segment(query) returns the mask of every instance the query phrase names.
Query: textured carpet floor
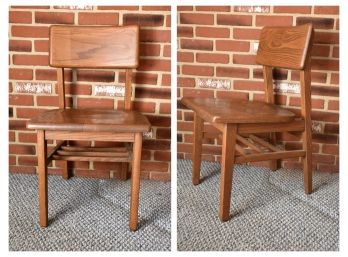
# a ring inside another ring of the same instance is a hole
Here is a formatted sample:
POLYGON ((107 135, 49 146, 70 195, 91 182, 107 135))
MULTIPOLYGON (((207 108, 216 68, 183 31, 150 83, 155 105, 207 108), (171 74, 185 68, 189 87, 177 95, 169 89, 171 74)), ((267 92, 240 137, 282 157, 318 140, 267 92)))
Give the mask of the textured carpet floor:
POLYGON ((178 160, 178 240, 178 250, 191 251, 197 250, 210 251, 228 250, 245 251, 323 251, 327 250, 337 251, 339 247, 339 205, 338 174, 314 173, 313 182, 314 193, 308 196, 303 191, 302 173, 298 171, 291 171, 281 170, 274 172, 264 168, 245 166, 239 165, 235 167, 232 192, 231 209, 232 219, 223 223, 218 219, 220 163, 202 162, 201 173, 202 182, 197 186, 192 186, 191 179, 192 162, 187 160, 178 160))
POLYGON ((130 180, 126 181, 90 179, 73 177, 69 181, 57 176, 49 176, 48 182, 49 194, 49 227, 41 229, 38 224, 37 176, 20 174, 11 174, 9 178, 9 250, 14 251, 135 251, 141 250, 146 251, 163 251, 170 250, 170 183, 145 180, 141 181, 139 216, 139 222, 140 228, 135 232, 129 232, 128 226, 130 191, 130 180))

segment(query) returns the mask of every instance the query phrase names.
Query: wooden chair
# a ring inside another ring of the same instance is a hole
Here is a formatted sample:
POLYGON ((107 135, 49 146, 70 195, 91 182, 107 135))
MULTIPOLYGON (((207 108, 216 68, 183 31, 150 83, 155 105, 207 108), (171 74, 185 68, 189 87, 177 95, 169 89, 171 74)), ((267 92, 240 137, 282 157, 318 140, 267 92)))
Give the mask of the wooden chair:
POLYGON ((304 183, 305 194, 310 194, 312 190, 312 158, 311 119, 310 115, 311 107, 311 71, 310 67, 312 40, 314 32, 310 24, 293 27, 266 27, 262 29, 256 60, 257 63, 263 65, 263 71, 265 90, 265 102, 256 102, 244 100, 232 99, 183 98, 182 103, 194 111, 194 131, 192 180, 194 185, 200 184, 200 169, 202 146, 202 142, 204 122, 210 123, 222 133, 222 147, 220 189, 220 203, 219 216, 222 221, 230 219, 230 208, 233 168, 235 163, 244 163, 258 161, 270 161, 271 169, 275 171, 278 167, 277 160, 285 158, 303 157, 304 183), (273 83, 272 71, 274 67, 299 70, 300 74, 301 98, 301 117, 296 119, 295 114, 274 104, 273 83), (276 132, 292 132, 301 130, 303 137, 303 150, 284 151, 274 146, 276 132), (269 133, 269 141, 259 136, 253 135, 256 133, 269 133))
POLYGON ((129 228, 134 231, 137 229, 140 179, 140 167, 143 132, 150 131, 150 124, 146 117, 136 111, 132 111, 132 68, 138 67, 139 53, 139 26, 50 26, 50 65, 57 68, 57 80, 59 100, 59 109, 50 110, 28 121, 27 128, 37 130, 37 149, 38 161, 40 226, 44 227, 48 226, 47 172, 47 165, 53 160, 63 161, 63 177, 69 178, 67 161, 93 161, 131 163, 132 168, 131 183, 131 198, 129 228), (122 68, 126 71, 125 85, 124 110, 104 110, 91 106, 91 109, 66 109, 64 85, 64 68, 83 68, 96 69, 104 68, 108 69, 122 68), (133 147, 78 147, 70 146, 68 140, 78 140, 117 142, 124 142, 129 145, 133 142, 133 147), (57 146, 47 155, 47 140, 56 140, 57 146))

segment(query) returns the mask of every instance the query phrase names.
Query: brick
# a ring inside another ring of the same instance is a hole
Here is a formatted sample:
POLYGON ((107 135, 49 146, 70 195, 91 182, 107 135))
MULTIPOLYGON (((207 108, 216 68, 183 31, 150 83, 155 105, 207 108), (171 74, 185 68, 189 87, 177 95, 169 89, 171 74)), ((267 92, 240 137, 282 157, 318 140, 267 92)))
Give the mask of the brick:
POLYGON ((312 70, 323 70, 338 71, 339 69, 339 62, 338 60, 326 59, 312 59, 311 66, 312 66, 312 70))
MULTIPOLYGON (((327 77, 327 73, 325 72, 311 72, 311 81, 313 82, 326 83, 327 77)), ((296 72, 292 71, 291 76, 291 80, 295 80, 299 81, 300 80, 300 76, 299 72, 296 72)))
POLYGON ((177 29, 177 37, 193 37, 193 28, 191 27, 182 26, 178 26, 177 29))
POLYGON ((16 136, 14 131, 9 131, 9 142, 14 142, 16 140, 16 136))
POLYGON ((221 54, 205 53, 197 53, 196 56, 196 61, 202 63, 220 63, 227 64, 229 61, 229 55, 225 54, 221 54))
POLYGON ((193 6, 177 6, 177 10, 178 12, 181 11, 192 11, 193 10, 193 6))
POLYGON ((35 133, 27 133, 22 132, 18 133, 18 140, 19 142, 28 143, 36 143, 37 141, 37 134, 35 133))
POLYGON ((19 37, 41 38, 48 38, 49 36, 49 29, 48 27, 38 26, 19 26, 13 25, 11 28, 12 36, 19 37))
POLYGON ((315 6, 314 9, 314 13, 317 14, 339 14, 339 6, 315 6))
POLYGON ((84 109, 84 108, 88 109, 89 108, 93 108, 97 107, 101 109, 113 109, 114 107, 114 100, 112 99, 91 98, 77 98, 77 108, 84 109))
POLYGON ((135 90, 135 98, 143 98, 162 99, 170 99, 171 97, 171 93, 169 88, 155 88, 141 87, 137 87, 135 90))
POLYGON ((19 165, 32 166, 37 166, 38 162, 37 157, 31 156, 19 156, 18 159, 18 163, 19 165))
POLYGON ((338 122, 339 118, 339 114, 337 113, 333 113, 317 111, 312 111, 311 114, 312 120, 318 121, 333 122, 338 122))
POLYGON ((31 41, 25 40, 9 40, 9 51, 20 52, 31 52, 32 48, 32 44, 31 41))
POLYGON ((338 85, 339 83, 339 74, 337 73, 331 73, 331 77, 330 82, 331 84, 335 84, 338 85))
POLYGON ((171 57, 171 46, 169 45, 165 45, 163 48, 163 54, 162 52, 163 57, 171 57))
POLYGON ((225 77, 242 78, 249 78, 249 69, 245 68, 231 67, 217 67, 216 70, 216 75, 219 77, 225 77))
POLYGON ((160 114, 170 114, 171 112, 171 104, 169 103, 160 103, 160 111, 159 109, 160 114))
POLYGON ((168 163, 166 162, 162 162, 146 161, 142 161, 141 164, 141 170, 144 171, 148 171, 153 172, 151 171, 162 172, 168 172, 168 163))
POLYGON ((12 155, 9 155, 9 163, 7 163, 11 166, 12 165, 16 165, 16 156, 12 155))
POLYGON ((140 64, 138 68, 139 71, 170 71, 171 69, 171 65, 170 60, 154 59, 140 59, 140 64))
POLYGON ((171 6, 164 6, 160 5, 162 6, 142 6, 142 10, 149 11, 169 11, 171 10, 171 6))
POLYGON ((26 120, 16 120, 10 119, 9 122, 9 130, 25 130, 26 128, 26 120))
POLYGON ((177 80, 178 87, 194 87, 195 85, 195 80, 192 78, 188 78, 178 77, 177 80))
POLYGON ((48 66, 49 61, 48 60, 48 56, 46 55, 22 55, 16 54, 14 55, 13 56, 13 64, 18 65, 40 66, 48 66))
POLYGON ((180 23, 183 24, 192 24, 209 25, 213 25, 214 23, 214 15, 212 14, 193 13, 180 13, 180 23))
POLYGON ((47 109, 31 108, 21 108, 17 107, 17 118, 30 119, 34 117, 38 116, 44 112, 48 110, 47 109))
POLYGON ((11 6, 11 8, 20 9, 48 9, 51 7, 49 6, 37 6, 31 5, 27 5, 25 6, 11 6))
POLYGON ((77 80, 80 81, 99 82, 113 82, 114 80, 115 73, 112 71, 92 70, 77 70, 76 74, 77 76, 77 80))
POLYGON ((273 12, 276 13, 293 13, 306 14, 310 14, 311 12, 311 6, 274 6, 273 8, 273 12))
POLYGON ((33 73, 32 69, 13 68, 12 68, 10 68, 9 71, 9 79, 22 80, 32 80, 33 78, 33 73))
POLYGON ((209 98, 214 97, 214 91, 207 89, 198 89, 184 88, 183 93, 183 97, 194 97, 209 98))
POLYGON ((34 43, 34 48, 36 52, 49 52, 49 41, 47 40, 35 40, 34 43))
POLYGON ((9 153, 12 154, 16 154, 31 155, 35 155, 36 153, 35 146, 31 145, 25 145, 9 144, 9 153))
POLYGON ((187 75, 191 75, 208 76, 213 76, 214 74, 214 68, 212 67, 207 66, 191 65, 183 65, 182 68, 182 73, 187 75))
POLYGON ((12 173, 22 173, 35 174, 36 170, 36 167, 30 166, 9 166, 9 171, 12 173))
POLYGON ((140 52, 141 56, 159 56, 160 54, 160 48, 161 48, 159 44, 153 44, 144 43, 140 44, 140 52))
POLYGON ((312 154, 312 159, 314 163, 321 163, 334 164, 335 158, 335 157, 331 155, 319 154, 312 154))
POLYGON ((54 106, 58 107, 59 105, 58 96, 38 96, 36 97, 37 101, 37 105, 40 106, 54 106))
POLYGON ((336 165, 323 164, 319 164, 318 166, 318 170, 324 172, 336 173, 339 172, 339 166, 338 164, 336 165))
POLYGON ((139 10, 139 6, 135 6, 131 5, 133 6, 98 6, 98 10, 129 10, 127 11, 135 10, 139 10))
POLYGON ((330 46, 328 45, 313 45, 312 52, 312 56, 323 57, 329 57, 330 51, 330 46))
POLYGON ((234 28, 233 31, 233 35, 234 39, 241 39, 254 40, 258 40, 260 35, 260 30, 258 29, 248 29, 234 28))
POLYGON ((180 41, 180 45, 182 49, 202 50, 208 50, 212 51, 213 49, 213 41, 209 40, 205 40, 187 39, 181 39, 180 41))
POLYGON ((74 24, 74 13, 62 12, 35 12, 35 23, 50 24, 74 24))
POLYGON ((308 23, 312 23, 313 27, 316 29, 332 29, 334 25, 334 19, 332 18, 323 18, 305 17, 297 17, 296 20, 296 25, 302 25, 308 23))
POLYGON ((271 26, 276 24, 278 26, 291 26, 292 24, 292 16, 271 16, 261 15, 257 15, 256 18, 256 23, 255 21, 256 26, 271 26))
POLYGON ((333 100, 329 100, 328 105, 328 110, 339 110, 339 101, 333 100))
POLYGON ((169 139, 170 141, 171 137, 171 132, 170 128, 158 128, 156 131, 156 138, 159 139, 169 139))
MULTIPOLYGON (((324 100, 322 99, 313 99, 312 97, 311 102, 311 108, 314 109, 323 109, 324 107, 324 100)), ((301 106, 301 101, 300 97, 290 97, 289 105, 292 106, 301 106)))
POLYGON ((147 117, 152 125, 158 127, 170 127, 171 123, 171 118, 167 116, 151 115, 147 115, 147 117))
POLYGON ((333 134, 339 134, 339 124, 325 124, 324 133, 333 134))
POLYGON ((177 52, 177 61, 180 62, 193 62, 194 58, 194 54, 191 52, 177 52))
POLYGON ((323 145, 322 148, 322 153, 334 155, 339 155, 339 146, 337 145, 323 145))
POLYGON ((256 56, 254 55, 245 55, 233 54, 233 63, 236 64, 248 64, 253 65, 257 62, 255 60, 256 56))
POLYGON ((250 43, 245 41, 227 40, 216 40, 216 50, 220 51, 224 51, 243 52, 249 52, 250 48, 250 43))
POLYGON ((17 95, 11 94, 9 97, 9 105, 13 105, 30 106, 34 104, 33 97, 32 95, 17 95))
POLYGON ((144 102, 134 101, 133 104, 134 110, 136 110, 140 112, 149 113, 154 113, 155 111, 156 104, 152 102, 144 102))
POLYGON ((196 27, 196 36, 199 37, 219 38, 227 38, 230 36, 230 32, 229 28, 224 28, 206 27, 196 27))
POLYGON ((319 44, 339 44, 339 33, 333 32, 335 33, 329 32, 316 32, 314 36, 314 43, 319 44))
POLYGON ((32 21, 32 16, 31 12, 21 11, 10 11, 9 14, 9 23, 31 23, 32 21))
POLYGON ((325 96, 333 96, 338 97, 339 95, 339 89, 338 87, 330 86, 318 86, 312 85, 311 91, 312 95, 325 96))
POLYGON ((252 16, 248 15, 242 15, 224 14, 218 14, 217 17, 217 24, 220 25, 239 26, 251 26, 252 24, 252 16))
POLYGON ((339 58, 339 47, 335 47, 333 48, 332 57, 335 58, 339 58))
POLYGON ((145 149, 152 150, 170 150, 170 146, 171 142, 168 140, 146 140, 144 141, 143 142, 143 146, 145 149))
POLYGON ((140 42, 159 42, 170 43, 171 41, 171 35, 169 30, 163 30, 145 29, 141 29, 139 38, 140 42))
POLYGON ((123 17, 123 25, 139 24, 140 25, 143 27, 146 26, 163 26, 164 22, 164 15, 150 14, 134 14, 130 13, 128 14, 124 14, 123 17))
MULTIPOLYGON (((157 84, 158 76, 157 74, 149 73, 136 72, 134 73, 133 74, 133 83, 140 84, 156 85, 157 84)), ((125 73, 119 73, 119 82, 125 83, 125 73)))
POLYGON ((235 80, 233 84, 233 88, 236 90, 242 90, 259 91, 264 91, 264 86, 263 82, 251 81, 239 80, 235 80))
POLYGON ((85 13, 79 13, 78 16, 78 23, 81 25, 118 25, 118 13, 106 13, 108 12, 94 13, 87 12, 85 13))
MULTIPOLYGON (((35 72, 35 76, 36 80, 51 80, 56 81, 57 79, 57 70, 55 69, 36 69, 35 72)), ((64 77, 65 81, 72 81, 72 71, 70 70, 64 70, 64 77)))
POLYGON ((230 12, 231 7, 229 6, 195 6, 196 11, 200 11, 217 12, 230 12))
POLYGON ((236 99, 243 99, 248 100, 249 98, 249 93, 242 92, 228 91, 218 91, 216 92, 216 96, 217 98, 236 99))

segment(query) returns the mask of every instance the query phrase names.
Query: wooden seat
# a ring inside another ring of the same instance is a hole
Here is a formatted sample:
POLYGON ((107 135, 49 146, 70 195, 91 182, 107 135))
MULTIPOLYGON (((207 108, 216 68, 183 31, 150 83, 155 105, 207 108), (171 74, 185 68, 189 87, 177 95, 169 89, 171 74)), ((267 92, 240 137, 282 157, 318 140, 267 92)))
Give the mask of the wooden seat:
POLYGON ((263 71, 265 90, 265 103, 240 100, 224 99, 183 98, 181 102, 194 112, 193 168, 192 175, 192 183, 197 186, 200 182, 200 168, 202 148, 202 140, 204 133, 204 122, 208 122, 220 131, 222 143, 220 187, 220 201, 219 216, 222 221, 230 219, 230 209, 233 169, 235 163, 245 163, 259 161, 268 161, 272 170, 279 169, 279 159, 299 157, 303 158, 304 184, 305 193, 310 194, 312 190, 312 144, 310 111, 311 107, 311 72, 310 68, 311 52, 314 31, 310 23, 302 26, 288 27, 264 27, 261 32, 259 46, 256 58, 257 63, 263 65, 263 71), (295 119, 295 114, 274 104, 273 83, 273 68, 283 68, 296 70, 300 71, 301 101, 301 117, 295 119), (287 151, 280 149, 276 146, 276 133, 298 131, 302 132, 303 149, 287 151), (263 133, 269 134, 268 139, 254 134, 263 133))
POLYGON ((294 120, 295 114, 280 107, 268 103, 247 101, 248 100, 235 99, 231 100, 227 99, 194 98, 183 98, 182 103, 194 111, 199 115, 205 118, 206 121, 218 123, 252 123, 265 122, 263 123, 272 122, 289 122, 294 120))
POLYGON ((132 231, 137 230, 140 180, 140 167, 143 133, 150 130, 150 124, 146 117, 140 113, 132 110, 132 69, 137 67, 139 62, 139 26, 50 26, 50 66, 57 68, 57 79, 59 102, 59 109, 50 110, 43 113, 27 122, 27 128, 37 130, 37 144, 39 187, 39 210, 41 227, 48 227, 47 166, 53 159, 62 162, 63 171, 62 176, 69 179, 68 161, 83 161, 122 162, 121 179, 127 179, 128 162, 131 164, 131 197, 129 226, 132 231), (123 110, 102 110, 95 106, 88 109, 66 109, 65 102, 64 68, 90 68, 95 69, 104 68, 108 69, 121 68, 126 70, 124 105, 123 110), (117 142, 123 142, 124 146, 116 147, 78 147, 70 145, 69 140, 117 142), (56 140, 57 144, 50 153, 47 153, 47 140, 56 140))

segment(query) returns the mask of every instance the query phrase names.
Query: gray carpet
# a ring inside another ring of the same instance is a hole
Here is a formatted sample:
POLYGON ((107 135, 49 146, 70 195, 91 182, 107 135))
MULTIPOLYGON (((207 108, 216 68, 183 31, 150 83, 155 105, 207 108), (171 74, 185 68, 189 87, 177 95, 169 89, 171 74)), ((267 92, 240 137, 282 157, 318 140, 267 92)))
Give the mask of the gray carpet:
POLYGON ((128 226, 130 191, 130 181, 104 180, 73 177, 69 181, 57 176, 49 176, 49 227, 41 229, 38 224, 37 175, 11 174, 9 178, 9 251, 16 251, 140 251, 169 251, 171 241, 170 232, 170 183, 145 180, 141 181, 139 216, 139 229, 135 232, 130 232, 128 226))
POLYGON ((187 160, 178 160, 178 237, 177 242, 179 251, 225 251, 229 250, 242 251, 338 251, 339 247, 339 174, 332 174, 315 172, 313 179, 314 192, 308 196, 303 193, 302 171, 289 171, 282 169, 274 173, 266 168, 239 165, 235 167, 232 192, 231 209, 232 219, 223 223, 218 219, 220 163, 202 162, 201 173, 203 180, 198 186, 192 186, 191 179, 192 162, 187 160))

